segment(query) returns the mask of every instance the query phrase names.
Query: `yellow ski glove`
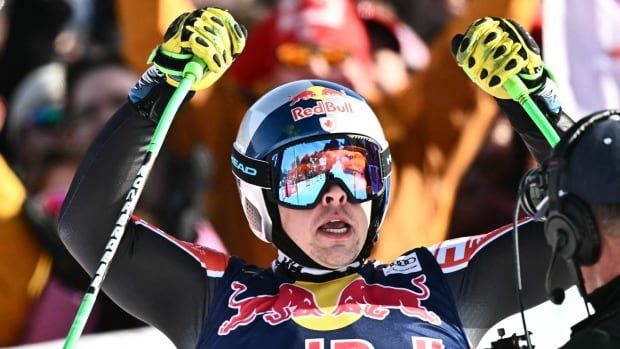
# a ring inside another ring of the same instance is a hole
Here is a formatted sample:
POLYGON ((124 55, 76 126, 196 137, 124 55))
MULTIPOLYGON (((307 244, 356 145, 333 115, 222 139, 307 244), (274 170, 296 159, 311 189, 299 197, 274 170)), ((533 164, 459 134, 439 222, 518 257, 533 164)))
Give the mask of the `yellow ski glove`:
POLYGON ((452 52, 458 64, 470 78, 475 83, 486 92, 497 98, 504 99, 511 99, 502 86, 509 78, 516 76, 523 81, 530 94, 541 88, 550 74, 544 67, 539 47, 529 34, 518 24, 512 20, 494 17, 485 17, 477 20, 469 26, 465 34, 457 34, 452 41, 452 52))
POLYGON ((192 85, 192 90, 199 90, 207 88, 219 79, 245 47, 247 35, 247 30, 233 18, 229 12, 216 8, 205 8, 196 10, 190 13, 185 13, 176 18, 168 28, 164 36, 164 42, 155 48, 148 59, 148 63, 156 66, 166 77, 167 82, 176 87, 182 78, 182 73, 185 65, 193 59, 197 59, 206 65, 201 79, 192 85))

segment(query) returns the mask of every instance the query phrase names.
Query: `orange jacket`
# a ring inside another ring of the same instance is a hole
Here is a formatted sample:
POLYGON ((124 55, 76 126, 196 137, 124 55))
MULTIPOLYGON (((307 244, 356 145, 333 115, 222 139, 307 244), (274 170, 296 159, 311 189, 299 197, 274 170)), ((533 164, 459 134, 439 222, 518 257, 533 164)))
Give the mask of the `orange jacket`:
POLYGON ((21 214, 21 208, 26 196, 26 192, 23 186, 2 157, 0 157, 0 312, 0 347, 19 344, 23 334, 32 308, 35 302, 39 297, 48 279, 51 268, 51 258, 42 248, 36 238, 31 232, 28 224, 21 214))

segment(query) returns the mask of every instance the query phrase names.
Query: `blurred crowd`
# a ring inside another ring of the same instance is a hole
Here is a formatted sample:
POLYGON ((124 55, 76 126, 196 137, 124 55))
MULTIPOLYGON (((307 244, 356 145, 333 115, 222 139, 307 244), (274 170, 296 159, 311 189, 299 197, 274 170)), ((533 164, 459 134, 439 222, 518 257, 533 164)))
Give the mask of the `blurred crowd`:
MULTIPOLYGON (((533 164, 527 152, 490 97, 477 90, 455 64, 449 50, 449 40, 476 18, 488 15, 511 17, 536 34, 539 23, 539 0, 383 0, 192 0, 0 0, 0 346, 29 343, 64 337, 90 279, 56 237, 56 224, 62 201, 84 152, 108 119, 127 98, 127 93, 147 66, 146 57, 160 41, 167 26, 177 15, 196 7, 217 6, 229 9, 250 31, 247 47, 226 76, 207 92, 196 95, 176 119, 135 213, 176 237, 228 252, 265 267, 275 255, 273 248, 255 239, 244 223, 229 162, 231 146, 244 111, 261 94, 283 82, 303 78, 319 78, 349 85, 368 99, 383 124, 396 165, 389 212, 373 257, 388 262, 405 250, 421 245, 428 246, 448 238, 482 233, 511 221, 519 178, 533 164)), ((124 312, 101 294, 84 332, 90 333, 145 325, 124 312)))

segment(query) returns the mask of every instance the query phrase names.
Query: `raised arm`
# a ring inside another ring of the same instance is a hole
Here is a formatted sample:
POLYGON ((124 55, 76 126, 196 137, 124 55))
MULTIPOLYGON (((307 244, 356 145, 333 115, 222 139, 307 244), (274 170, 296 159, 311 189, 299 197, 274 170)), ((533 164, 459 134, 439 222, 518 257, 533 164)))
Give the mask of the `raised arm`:
MULTIPOLYGON (((507 90, 508 81, 517 81, 523 85, 527 93, 556 133, 560 136, 574 123, 562 110, 553 78, 549 70, 544 66, 538 45, 522 27, 513 20, 494 17, 484 17, 473 22, 464 33, 455 36, 452 43, 452 52, 458 64, 470 79, 483 90, 494 97, 539 164, 543 163, 550 154, 552 147, 530 116, 520 104, 513 100, 507 90)), ((460 313, 471 339, 477 342, 484 332, 500 320, 519 311, 512 225, 485 235, 451 241, 435 248, 435 253, 447 276, 456 297, 460 313), (462 257, 458 263, 453 260, 459 251, 463 251, 462 257)), ((524 307, 528 308, 546 300, 545 277, 551 251, 545 240, 543 224, 525 220, 520 226, 520 252, 524 307)), ((560 261, 560 267, 554 270, 553 284, 562 287, 568 287, 571 281, 565 263, 560 261)))
POLYGON ((557 91, 557 87, 550 72, 543 62, 538 45, 529 34, 514 20, 495 17, 484 17, 473 22, 464 34, 458 34, 453 38, 452 52, 458 64, 472 81, 483 90, 495 98, 498 104, 507 115, 514 129, 519 133, 538 163, 542 163, 550 153, 552 147, 528 114, 520 104, 512 100, 507 90, 509 80, 514 79, 522 83, 531 98, 555 131, 560 135, 574 123, 562 110, 557 91))
MULTIPOLYGON (((206 88, 218 79, 230 65, 245 43, 245 32, 227 12, 217 9, 207 9, 181 15, 171 25, 165 36, 163 44, 156 49, 153 58, 155 66, 149 68, 130 92, 128 102, 115 114, 92 144, 73 181, 60 215, 59 230, 60 237, 76 259, 92 275, 97 267, 111 232, 124 208, 125 198, 130 191, 146 153, 146 149, 163 110, 171 96, 185 64, 191 60, 198 58, 207 64, 203 78, 191 87, 195 90, 206 88)), ((133 315, 153 325, 170 337, 177 347, 195 347, 218 278, 222 276, 228 261, 227 257, 201 247, 178 241, 137 218, 133 218, 129 223, 102 288, 118 304, 133 315)))
POLYGON ((489 14, 517 19, 527 27, 541 3, 536 0, 469 0, 462 13, 452 19, 430 44, 431 60, 427 68, 414 74, 406 91, 379 104, 375 110, 379 116, 389 142, 394 162, 390 210, 382 226, 381 235, 373 252, 374 256, 381 261, 394 259, 407 249, 422 245, 432 245, 447 238, 451 218, 459 185, 481 148, 498 110, 492 99, 480 93, 455 63, 448 49, 453 35, 463 30, 475 19, 489 14))

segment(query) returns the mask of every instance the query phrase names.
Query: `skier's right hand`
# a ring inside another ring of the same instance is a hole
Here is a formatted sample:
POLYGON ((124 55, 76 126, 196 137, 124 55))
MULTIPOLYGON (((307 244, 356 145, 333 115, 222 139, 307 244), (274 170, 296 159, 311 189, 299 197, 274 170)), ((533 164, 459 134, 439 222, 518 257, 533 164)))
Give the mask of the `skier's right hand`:
POLYGON ((229 12, 216 8, 204 8, 180 15, 169 26, 164 36, 164 42, 155 48, 149 58, 148 63, 156 66, 158 70, 165 74, 167 83, 177 87, 182 77, 183 69, 187 63, 196 58, 205 64, 204 74, 201 79, 192 85, 192 90, 199 90, 207 88, 219 79, 245 47, 247 35, 247 30, 233 18, 229 12))

